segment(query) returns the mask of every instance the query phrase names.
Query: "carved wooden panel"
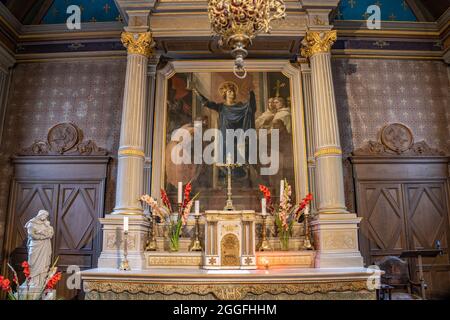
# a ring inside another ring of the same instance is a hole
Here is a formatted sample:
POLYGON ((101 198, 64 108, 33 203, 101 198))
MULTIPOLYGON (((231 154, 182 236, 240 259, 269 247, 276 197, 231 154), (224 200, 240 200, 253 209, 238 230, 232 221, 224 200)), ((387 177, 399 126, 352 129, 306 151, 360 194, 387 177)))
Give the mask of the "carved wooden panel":
MULTIPOLYGON (((408 224, 408 243, 411 249, 425 249, 435 247, 438 240, 445 254, 434 258, 424 258, 423 261, 425 276, 434 296, 443 296, 450 293, 450 264, 448 252, 448 241, 450 237, 449 231, 448 220, 447 196, 445 183, 426 183, 422 184, 407 184, 404 186, 405 208, 408 224)), ((416 264, 412 264, 411 273, 418 275, 418 269, 416 264)))
POLYGON ((374 258, 378 259, 379 256, 394 255, 398 254, 406 248, 406 240, 401 185, 397 184, 381 184, 363 184, 359 186, 360 201, 361 207, 359 211, 363 218, 361 228, 361 245, 365 247, 364 251, 368 254, 366 258, 367 263, 373 263, 374 258))
MULTIPOLYGON (((422 167, 428 160, 418 161, 414 159, 395 160, 387 158, 383 160, 366 157, 362 158, 354 157, 353 161, 356 181, 357 199, 357 213, 363 218, 360 230, 360 248, 365 260, 366 265, 370 265, 386 256, 399 256, 403 250, 427 249, 434 248, 438 240, 445 254, 436 258, 423 258, 424 265, 425 279, 429 287, 427 296, 433 298, 444 297, 450 293, 450 261, 448 253, 448 244, 450 239, 448 202, 449 198, 446 179, 447 160, 443 158, 440 162, 435 159, 429 162, 425 170, 436 173, 431 177, 437 182, 430 182, 424 177, 422 167), (441 178, 437 177, 439 173, 443 174, 441 178), (404 168, 408 168, 406 176, 404 168)), ((417 261, 410 259, 409 263, 411 278, 418 280, 418 275, 417 261)))

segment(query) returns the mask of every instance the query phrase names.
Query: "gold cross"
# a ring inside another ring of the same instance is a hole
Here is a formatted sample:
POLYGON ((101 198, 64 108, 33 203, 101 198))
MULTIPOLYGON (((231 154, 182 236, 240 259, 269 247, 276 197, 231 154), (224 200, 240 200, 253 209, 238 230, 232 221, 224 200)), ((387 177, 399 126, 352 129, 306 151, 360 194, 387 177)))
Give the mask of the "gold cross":
POLYGON ((395 21, 397 17, 396 17, 394 13, 392 13, 389 17, 389 18, 391 21, 395 21))
POLYGON ((272 89, 276 91, 276 93, 275 97, 279 97, 280 95, 280 89, 286 86, 286 83, 283 82, 283 83, 279 80, 276 81, 276 86, 272 89))
POLYGON ((93 23, 97 22, 96 18, 94 17, 93 16, 90 20, 90 22, 95 22, 93 23))
POLYGON ((116 17, 116 21, 123 22, 123 19, 121 15, 120 14, 116 17))
POLYGON ((348 4, 350 5, 353 10, 354 6, 355 8, 356 2, 355 0, 348 0, 348 4))
POLYGON ((366 12, 361 16, 365 19, 363 20, 367 20, 368 19, 370 15, 366 12))

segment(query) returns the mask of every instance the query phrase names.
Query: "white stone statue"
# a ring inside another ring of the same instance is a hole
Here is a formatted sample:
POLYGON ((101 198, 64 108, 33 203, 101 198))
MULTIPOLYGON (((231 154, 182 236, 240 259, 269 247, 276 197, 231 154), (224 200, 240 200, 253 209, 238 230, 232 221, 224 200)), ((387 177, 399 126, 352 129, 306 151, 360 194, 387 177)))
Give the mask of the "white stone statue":
POLYGON ((39 287, 45 285, 46 276, 47 276, 51 262, 52 250, 51 240, 53 236, 54 232, 53 228, 50 224, 49 217, 49 213, 45 210, 40 210, 36 216, 28 221, 25 226, 27 230, 28 236, 27 246, 28 250, 28 261, 30 268, 30 286, 39 287))

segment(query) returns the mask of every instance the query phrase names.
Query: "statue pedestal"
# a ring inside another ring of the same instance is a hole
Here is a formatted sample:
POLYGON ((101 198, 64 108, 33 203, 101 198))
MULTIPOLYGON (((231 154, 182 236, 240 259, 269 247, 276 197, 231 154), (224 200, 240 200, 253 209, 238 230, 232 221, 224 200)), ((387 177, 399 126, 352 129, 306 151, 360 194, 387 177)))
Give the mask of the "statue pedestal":
POLYGON ((205 250, 203 264, 203 269, 256 269, 255 242, 255 211, 250 210, 234 211, 220 211, 210 210, 205 212, 205 250))
POLYGON ((47 291, 44 293, 42 293, 42 288, 33 286, 28 287, 23 285, 21 285, 18 289, 17 295, 17 299, 24 300, 56 300, 56 290, 47 291))
MULTIPOLYGON (((123 255, 123 221, 124 215, 115 215, 111 214, 99 220, 103 227, 103 245, 102 252, 97 263, 99 268, 119 268, 123 255)), ((127 245, 128 255, 127 257, 131 270, 141 270, 145 268, 146 263, 144 254, 144 250, 148 236, 148 232, 150 224, 149 220, 145 216, 139 215, 127 215, 129 218, 129 228, 127 245)))

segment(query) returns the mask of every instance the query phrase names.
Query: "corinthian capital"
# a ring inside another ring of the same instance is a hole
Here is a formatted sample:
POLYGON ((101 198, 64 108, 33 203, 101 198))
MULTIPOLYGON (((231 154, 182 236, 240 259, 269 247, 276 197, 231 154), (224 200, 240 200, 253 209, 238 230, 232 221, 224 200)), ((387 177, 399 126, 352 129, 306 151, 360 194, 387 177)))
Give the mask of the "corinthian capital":
POLYGON ((121 38, 122 44, 126 47, 129 54, 136 54, 143 55, 147 57, 151 56, 153 52, 153 48, 155 45, 152 36, 150 32, 139 33, 127 32, 122 32, 121 38))
POLYGON ((308 58, 318 53, 330 52, 331 47, 337 38, 337 33, 336 29, 331 31, 313 31, 307 32, 306 36, 303 41, 303 47, 301 51, 302 56, 308 58))

